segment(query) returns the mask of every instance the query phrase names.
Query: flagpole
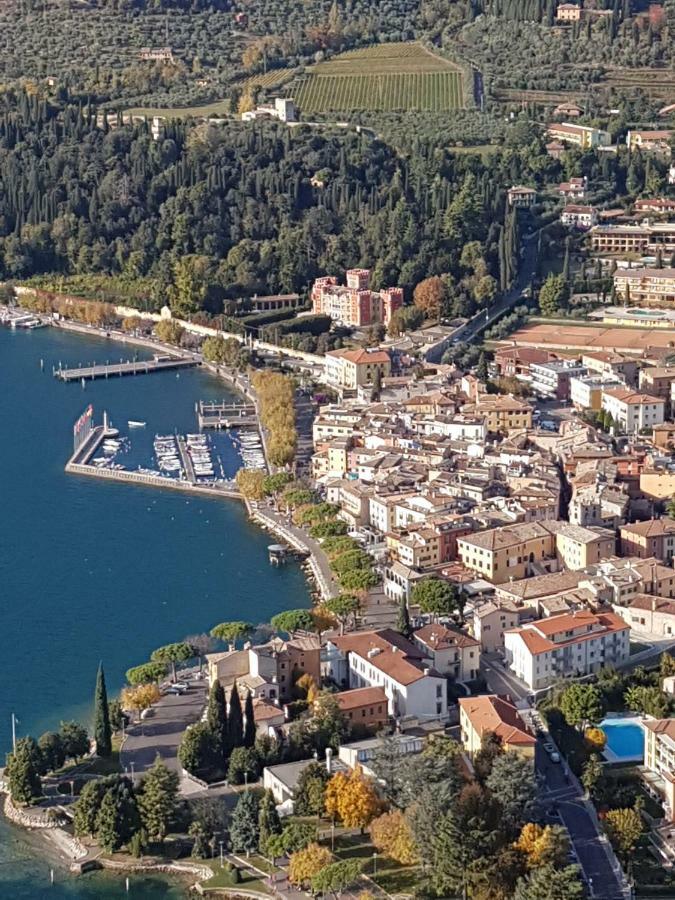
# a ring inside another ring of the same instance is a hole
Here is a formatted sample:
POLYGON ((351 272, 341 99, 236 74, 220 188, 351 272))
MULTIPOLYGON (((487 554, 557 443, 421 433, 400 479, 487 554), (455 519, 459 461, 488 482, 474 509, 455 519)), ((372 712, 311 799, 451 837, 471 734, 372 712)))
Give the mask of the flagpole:
POLYGON ((16 717, 13 711, 11 715, 12 727, 12 735, 13 751, 15 754, 16 748, 16 717))

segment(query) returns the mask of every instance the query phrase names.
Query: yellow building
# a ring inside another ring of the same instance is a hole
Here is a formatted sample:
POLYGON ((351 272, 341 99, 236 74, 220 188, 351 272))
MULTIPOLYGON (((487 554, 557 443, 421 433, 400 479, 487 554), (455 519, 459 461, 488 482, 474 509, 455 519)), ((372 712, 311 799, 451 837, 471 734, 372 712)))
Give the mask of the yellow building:
POLYGON ((675 268, 630 268, 628 269, 618 269, 615 273, 613 279, 615 291, 618 298, 637 305, 662 304, 675 304, 675 268))
POLYGON ((664 500, 670 500, 675 494, 675 473, 667 469, 644 469, 640 474, 640 491, 649 497, 664 500))
POLYGON ((375 349, 361 349, 359 350, 337 350, 326 353, 325 360, 325 380, 330 385, 355 391, 358 387, 372 385, 379 371, 380 380, 391 374, 391 360, 389 355, 386 351, 375 349))
POLYGON ((460 538, 457 542, 459 558, 464 566, 494 584, 523 578, 530 574, 529 569, 532 563, 555 557, 555 537, 551 530, 538 522, 531 522, 497 528, 460 538))
POLYGON ((441 562, 441 534, 431 528, 421 528, 411 531, 391 532, 386 535, 387 548, 392 559, 396 560, 409 567, 421 569, 436 565, 441 562))
POLYGON ((596 526, 585 527, 565 522, 552 521, 544 523, 544 527, 555 534, 556 554, 562 566, 568 570, 577 571, 598 563, 615 555, 616 549, 616 541, 615 534, 612 530, 596 526))
POLYGON ((589 149, 601 146, 608 146, 611 141, 609 133, 596 128, 566 122, 558 124, 553 124, 548 127, 547 134, 551 140, 558 141, 585 149, 589 149))
POLYGON ((476 403, 467 405, 462 408, 463 413, 484 418, 487 430, 492 433, 508 434, 512 431, 518 431, 532 428, 532 408, 529 404, 510 395, 479 394, 476 403))
POLYGON ((662 779, 661 787, 663 791, 668 822, 673 822, 675 815, 675 719, 646 719, 642 721, 645 738, 644 749, 644 766, 662 779))
POLYGON ((515 706, 504 698, 497 695, 483 695, 459 699, 461 740, 467 754, 472 757, 480 750, 483 736, 490 731, 498 736, 505 751, 517 752, 530 759, 534 756, 536 740, 520 716, 515 706))

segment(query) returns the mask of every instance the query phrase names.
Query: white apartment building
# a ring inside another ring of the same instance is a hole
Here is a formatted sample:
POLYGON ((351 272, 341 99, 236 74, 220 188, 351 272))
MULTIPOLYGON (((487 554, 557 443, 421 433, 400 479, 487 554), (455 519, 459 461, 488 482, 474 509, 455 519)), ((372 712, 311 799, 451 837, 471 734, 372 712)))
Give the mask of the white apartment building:
POLYGON ((598 218, 596 209, 593 206, 587 205, 567 204, 564 208, 561 214, 561 222, 564 226, 582 229, 588 229, 597 224, 598 218))
POLYGON ((434 668, 441 673, 461 682, 470 681, 476 678, 479 671, 481 646, 479 641, 456 628, 452 628, 437 623, 427 625, 415 631, 412 640, 433 660, 434 668))
POLYGON ((625 383, 619 378, 615 376, 604 376, 596 374, 575 376, 570 379, 570 399, 577 410, 600 410, 602 406, 602 392, 613 388, 626 387, 625 383))
POLYGON ((660 398, 626 388, 615 388, 602 392, 602 409, 610 413, 619 429, 627 433, 636 433, 642 430, 663 423, 665 419, 665 401, 660 398))
POLYGON ((645 734, 644 753, 644 766, 662 779, 660 787, 663 793, 668 821, 673 822, 675 815, 675 718, 661 719, 647 718, 641 722, 645 734))
POLYGON ((333 637, 327 642, 322 661, 323 671, 337 683, 349 688, 372 687, 382 687, 387 697, 389 715, 395 717, 412 716, 430 719, 447 718, 447 685, 445 677, 433 668, 433 660, 420 648, 392 629, 382 629, 377 631, 354 633, 340 637, 333 637))
POLYGON ((532 690, 541 690, 562 677, 578 677, 592 673, 609 664, 618 666, 629 657, 630 627, 621 617, 613 613, 603 613, 595 614, 584 610, 538 620, 504 633, 506 662, 514 673, 532 690))

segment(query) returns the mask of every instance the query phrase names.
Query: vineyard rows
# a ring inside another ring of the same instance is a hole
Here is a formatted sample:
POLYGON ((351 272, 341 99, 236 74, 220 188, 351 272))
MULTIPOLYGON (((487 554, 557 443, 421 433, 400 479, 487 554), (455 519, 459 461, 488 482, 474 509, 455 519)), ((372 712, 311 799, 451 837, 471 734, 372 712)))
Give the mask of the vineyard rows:
POLYGON ((300 83, 293 93, 302 112, 339 111, 365 109, 383 111, 404 110, 444 111, 460 108, 462 104, 461 74, 456 71, 449 70, 438 72, 412 72, 375 75, 311 75, 300 83))

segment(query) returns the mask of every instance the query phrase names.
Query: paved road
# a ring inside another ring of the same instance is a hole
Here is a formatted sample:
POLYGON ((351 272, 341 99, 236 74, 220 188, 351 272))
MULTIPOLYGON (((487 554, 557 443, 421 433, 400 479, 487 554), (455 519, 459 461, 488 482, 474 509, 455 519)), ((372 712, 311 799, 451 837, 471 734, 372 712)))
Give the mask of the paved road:
POLYGON ((528 688, 503 666, 501 661, 493 653, 484 658, 481 669, 486 679, 488 687, 493 693, 510 695, 515 704, 526 699, 528 692, 528 688))
POLYGON ((592 806, 584 801, 582 789, 577 780, 567 768, 564 760, 557 764, 551 762, 542 745, 537 745, 535 758, 537 773, 542 778, 544 803, 549 807, 555 806, 570 836, 573 847, 590 889, 591 896, 600 900, 622 900, 626 897, 616 859, 607 841, 601 833, 591 810, 592 806))
POLYGON ((200 719, 206 700, 206 685, 204 681, 192 681, 189 690, 183 695, 164 695, 154 707, 154 714, 140 723, 130 726, 120 756, 121 765, 130 772, 137 774, 149 769, 158 754, 170 769, 181 771, 177 758, 177 749, 186 727, 200 719))

